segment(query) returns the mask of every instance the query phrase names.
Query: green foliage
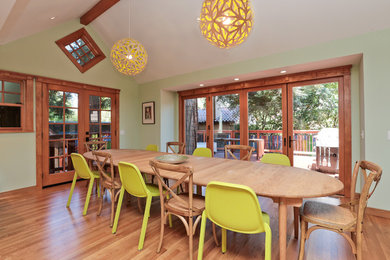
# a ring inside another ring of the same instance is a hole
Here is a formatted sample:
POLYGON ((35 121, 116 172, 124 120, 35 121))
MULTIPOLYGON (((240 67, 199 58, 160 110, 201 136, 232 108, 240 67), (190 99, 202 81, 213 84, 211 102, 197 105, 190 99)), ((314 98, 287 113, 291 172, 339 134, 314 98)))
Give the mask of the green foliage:
MULTIPOLYGON (((293 93, 294 129, 299 130, 319 130, 323 128, 338 128, 338 82, 327 83, 293 88, 293 93)), ((253 92, 248 92, 248 110, 249 130, 282 130, 282 98, 281 89, 272 89, 253 92)), ((225 107, 233 109, 240 105, 238 95, 225 95, 218 97, 218 103, 225 107)))
POLYGON ((294 129, 305 130, 319 130, 323 128, 338 128, 338 82, 333 82, 331 83, 320 84, 301 87, 297 87, 293 89, 294 103, 294 129))

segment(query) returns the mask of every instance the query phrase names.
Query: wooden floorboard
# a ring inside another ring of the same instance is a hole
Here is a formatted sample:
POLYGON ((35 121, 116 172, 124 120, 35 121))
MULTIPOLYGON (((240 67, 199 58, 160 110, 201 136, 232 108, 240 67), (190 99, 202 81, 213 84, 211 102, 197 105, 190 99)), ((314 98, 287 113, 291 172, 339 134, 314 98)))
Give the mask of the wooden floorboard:
MULTIPOLYGON (((165 232, 163 247, 160 253, 156 253, 160 231, 160 206, 158 198, 153 201, 143 251, 137 250, 139 236, 143 215, 138 210, 136 199, 130 197, 122 208, 117 234, 113 235, 109 226, 110 206, 107 196, 105 196, 102 214, 97 217, 98 201, 95 193, 91 198, 87 216, 82 216, 86 192, 86 186, 84 181, 78 183, 75 189, 70 208, 65 208, 70 188, 70 184, 59 185, 41 190, 27 189, 0 194, 0 259, 106 259, 110 258, 121 259, 188 259, 188 240, 183 225, 179 220, 174 218, 173 228, 166 227, 165 232)), ((206 229, 206 235, 204 249, 204 259, 264 259, 264 234, 246 235, 228 231, 227 253, 222 254, 219 247, 215 245, 212 236, 210 222, 206 229)), ((348 244, 341 236, 329 231, 320 230, 313 232, 306 244, 305 259, 326 260, 347 260, 354 259, 348 244)), ((367 215, 365 219, 364 228, 363 259, 390 259, 390 219, 367 215)), ((272 234, 272 259, 278 259, 278 212, 277 207, 270 199, 259 198, 262 209, 270 214, 272 234)), ((288 209, 288 215, 287 254, 289 259, 297 259, 299 245, 299 241, 293 238, 293 226, 292 209, 288 209)), ((199 226, 194 239, 194 256, 197 256, 199 233, 199 226)), ((220 238, 220 230, 217 233, 220 238)))

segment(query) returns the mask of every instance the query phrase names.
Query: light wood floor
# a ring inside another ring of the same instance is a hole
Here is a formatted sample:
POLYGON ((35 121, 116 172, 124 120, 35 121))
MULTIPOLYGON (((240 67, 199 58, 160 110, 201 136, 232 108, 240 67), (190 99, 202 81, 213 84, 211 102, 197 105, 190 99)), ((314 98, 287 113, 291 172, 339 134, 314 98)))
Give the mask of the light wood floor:
MULTIPOLYGON (((173 228, 166 228, 165 236, 162 250, 158 255, 156 251, 159 237, 160 213, 160 207, 158 198, 153 202, 143 251, 138 251, 137 246, 143 215, 138 212, 136 199, 132 198, 122 208, 117 234, 113 235, 109 226, 110 204, 106 198, 101 216, 96 215, 98 202, 95 194, 92 196, 87 216, 83 217, 82 212, 86 191, 85 182, 78 182, 69 210, 65 207, 69 191, 70 183, 45 189, 41 191, 30 189, 8 192, 0 194, 0 259, 105 259, 109 258, 122 259, 187 259, 188 253, 188 239, 185 234, 184 227, 178 219, 174 219, 173 228)), ((204 259, 264 259, 264 234, 247 235, 228 232, 228 247, 226 255, 220 252, 220 247, 216 247, 212 239, 211 226, 209 222, 206 232, 204 259)), ((390 220, 372 216, 366 216, 364 227, 363 259, 390 259, 390 220)), ((348 245, 340 235, 327 231, 315 231, 306 244, 306 259, 350 260, 354 258, 348 245)), ((262 209, 270 214, 271 218, 272 240, 272 259, 278 259, 278 226, 277 207, 269 199, 259 198, 262 209)), ((297 259, 299 242, 293 238, 292 215, 292 209, 290 209, 288 219, 288 259, 297 259)), ((197 256, 199 230, 197 230, 194 242, 194 256, 197 256)))

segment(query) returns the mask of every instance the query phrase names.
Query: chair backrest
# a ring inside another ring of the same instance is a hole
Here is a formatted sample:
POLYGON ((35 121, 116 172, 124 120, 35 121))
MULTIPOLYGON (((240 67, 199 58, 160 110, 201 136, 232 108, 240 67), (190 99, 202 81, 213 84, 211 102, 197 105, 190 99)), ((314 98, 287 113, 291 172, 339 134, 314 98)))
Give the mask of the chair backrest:
POLYGON ((254 150, 255 149, 251 146, 245 145, 225 145, 225 158, 229 158, 229 155, 235 159, 238 160, 245 160, 249 161, 254 150), (246 154, 242 157, 239 159, 236 157, 232 151, 233 150, 240 150, 246 151, 246 154))
POLYGON ((200 148, 196 148, 193 153, 192 155, 194 156, 203 157, 212 157, 212 153, 211 149, 202 147, 200 148))
POLYGON ((154 151, 158 152, 158 146, 155 144, 151 144, 147 145, 145 150, 150 151, 154 151))
POLYGON ((357 214, 358 214, 357 223, 357 227, 358 231, 361 230, 361 226, 363 221, 364 214, 367 204, 368 200, 372 195, 376 188, 381 178, 382 172, 382 168, 376 164, 368 161, 357 161, 354 168, 351 186, 351 202, 350 200, 351 210, 356 210, 356 205, 358 205, 357 214), (359 197, 356 191, 356 185, 359 171, 363 177, 364 183, 359 197))
POLYGON ((264 223, 260 206, 256 194, 247 186, 222 182, 212 181, 206 186, 205 205, 205 210, 208 218, 215 223, 223 228, 238 232, 250 234, 264 232, 264 223))
POLYGON ((78 176, 84 179, 90 179, 92 175, 92 174, 86 161, 84 157, 80 154, 76 153, 72 153, 71 156, 73 166, 78 176))
POLYGON ((177 154, 184 154, 185 150, 185 144, 180 142, 167 142, 166 145, 166 150, 167 154, 169 152, 177 154))
POLYGON ((128 193, 134 196, 139 197, 145 197, 147 196, 149 191, 146 186, 142 176, 138 168, 138 167, 133 164, 124 162, 119 162, 118 165, 120 177, 123 186, 128 193))
POLYGON ((280 165, 291 166, 290 160, 289 159, 286 155, 278 153, 267 153, 263 155, 263 156, 260 160, 260 162, 270 164, 275 164, 280 165))
POLYGON ((107 185, 112 186, 114 181, 115 177, 114 167, 112 157, 110 153, 102 151, 92 151, 93 156, 94 156, 101 180, 102 183, 107 185), (105 166, 109 164, 109 174, 106 173, 106 171, 105 166))
POLYGON ((85 147, 87 152, 92 151, 98 151, 102 150, 107 149, 107 143, 106 141, 92 140, 94 141, 89 141, 85 143, 85 147))
POLYGON ((198 209, 193 206, 193 171, 192 167, 182 165, 178 165, 163 163, 159 162, 155 160, 151 160, 149 163, 153 170, 157 178, 160 192, 160 200, 166 203, 169 199, 169 197, 174 197, 181 206, 188 209, 188 214, 190 217, 193 216, 193 210, 198 209), (179 197, 174 191, 183 183, 187 180, 188 178, 188 189, 189 187, 188 195, 189 199, 190 200, 186 201, 179 197), (161 170, 166 171, 174 172, 178 174, 178 180, 171 184, 167 185, 161 175, 161 170))

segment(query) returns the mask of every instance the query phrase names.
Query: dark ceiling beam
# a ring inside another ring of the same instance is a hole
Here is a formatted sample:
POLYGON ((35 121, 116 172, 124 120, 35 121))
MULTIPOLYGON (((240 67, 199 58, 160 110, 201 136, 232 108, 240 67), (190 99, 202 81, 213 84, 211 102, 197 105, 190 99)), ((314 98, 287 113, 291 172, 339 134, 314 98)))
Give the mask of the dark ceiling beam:
POLYGON ((106 11, 118 2, 121 0, 102 0, 100 1, 88 11, 83 15, 80 18, 80 23, 84 25, 88 25, 90 23, 106 11))

